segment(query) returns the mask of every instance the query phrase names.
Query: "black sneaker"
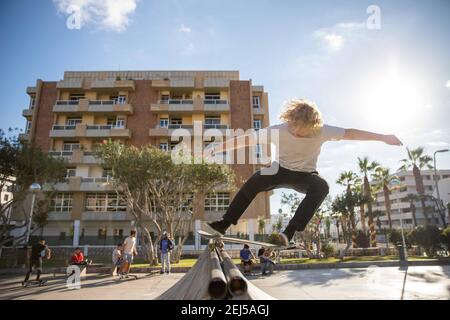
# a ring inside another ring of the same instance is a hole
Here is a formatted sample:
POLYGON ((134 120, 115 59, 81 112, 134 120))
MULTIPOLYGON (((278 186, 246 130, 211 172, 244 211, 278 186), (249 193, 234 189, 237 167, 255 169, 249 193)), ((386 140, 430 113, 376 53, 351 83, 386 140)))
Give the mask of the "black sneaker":
POLYGON ((206 230, 213 234, 218 234, 221 236, 225 235, 226 231, 230 225, 231 224, 224 220, 220 220, 218 221, 210 222, 206 223, 207 229, 212 229, 210 230, 206 230))

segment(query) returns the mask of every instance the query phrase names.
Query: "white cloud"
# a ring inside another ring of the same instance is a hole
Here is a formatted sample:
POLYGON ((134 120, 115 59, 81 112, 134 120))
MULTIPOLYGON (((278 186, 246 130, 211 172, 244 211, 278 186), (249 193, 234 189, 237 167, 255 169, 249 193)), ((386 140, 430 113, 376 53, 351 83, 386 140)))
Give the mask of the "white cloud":
POLYGON ((53 0, 53 1, 57 8, 58 12, 70 16, 75 13, 77 13, 80 20, 80 26, 82 27, 90 24, 95 25, 102 29, 120 32, 125 30, 129 24, 130 20, 129 16, 135 12, 138 0, 57 0, 53 0))
POLYGON ((317 30, 313 32, 313 37, 318 40, 329 50, 335 52, 340 50, 343 48, 347 38, 349 38, 353 32, 365 29, 365 23, 353 22, 342 22, 337 24, 330 28, 322 28, 317 30))
POLYGON ((183 25, 182 24, 178 30, 179 31, 185 33, 189 33, 193 30, 189 27, 187 27, 183 25))
POLYGON ((447 80, 446 85, 447 88, 450 89, 450 80, 447 80))

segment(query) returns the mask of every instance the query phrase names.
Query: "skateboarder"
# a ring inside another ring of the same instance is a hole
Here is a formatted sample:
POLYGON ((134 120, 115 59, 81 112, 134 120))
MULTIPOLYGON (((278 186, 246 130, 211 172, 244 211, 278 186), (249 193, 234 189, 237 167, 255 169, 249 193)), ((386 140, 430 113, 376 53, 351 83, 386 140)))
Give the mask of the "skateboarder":
POLYGON ((36 271, 36 282, 41 284, 40 276, 42 272, 42 261, 43 257, 49 260, 51 252, 47 245, 45 243, 45 239, 40 239, 38 243, 34 244, 31 249, 31 252, 29 260, 29 269, 22 284, 24 286, 26 285, 33 270, 34 267, 36 271))
MULTIPOLYGON (((346 140, 380 141, 390 145, 401 146, 402 142, 394 135, 388 135, 353 129, 346 129, 329 125, 323 123, 321 113, 313 102, 301 99, 293 99, 287 103, 286 108, 281 115, 282 124, 274 125, 257 132, 258 137, 264 130, 269 138, 271 129, 278 129, 279 139, 277 147, 279 169, 274 175, 261 174, 261 170, 256 172, 253 176, 249 178, 235 196, 221 220, 208 223, 209 231, 223 236, 232 223, 236 225, 241 216, 259 192, 268 191, 278 188, 290 188, 300 192, 305 193, 305 197, 297 209, 295 214, 283 232, 278 235, 278 243, 286 247, 296 231, 303 231, 308 223, 327 195, 329 191, 328 183, 318 174, 316 167, 322 144, 327 141, 346 140)), ((236 149, 256 145, 255 139, 239 139, 235 138, 217 146, 212 145, 205 151, 207 158, 211 158, 218 154, 236 149)))
POLYGON ((130 231, 130 236, 126 238, 123 244, 123 258, 124 262, 122 266, 120 271, 121 275, 125 275, 126 276, 129 272, 135 255, 137 255, 136 244, 136 233, 135 229, 130 231))

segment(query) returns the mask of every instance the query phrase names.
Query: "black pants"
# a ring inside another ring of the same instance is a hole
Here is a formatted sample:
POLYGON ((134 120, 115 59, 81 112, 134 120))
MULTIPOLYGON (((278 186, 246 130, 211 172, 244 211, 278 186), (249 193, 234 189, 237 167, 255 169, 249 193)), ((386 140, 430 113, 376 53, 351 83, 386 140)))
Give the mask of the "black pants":
POLYGON ((303 231, 310 220, 329 192, 329 187, 327 182, 315 172, 311 173, 294 171, 284 168, 280 166, 278 172, 274 175, 262 175, 259 170, 251 177, 246 182, 234 197, 227 211, 223 217, 224 220, 235 225, 257 194, 263 191, 269 191, 278 188, 289 188, 305 194, 305 197, 299 206, 284 232, 290 240, 296 231, 303 231))
POLYGON ((27 282, 33 270, 33 266, 36 270, 37 275, 36 277, 36 281, 39 281, 42 270, 42 259, 40 258, 38 259, 30 259, 29 264, 29 269, 25 277, 24 282, 27 282))

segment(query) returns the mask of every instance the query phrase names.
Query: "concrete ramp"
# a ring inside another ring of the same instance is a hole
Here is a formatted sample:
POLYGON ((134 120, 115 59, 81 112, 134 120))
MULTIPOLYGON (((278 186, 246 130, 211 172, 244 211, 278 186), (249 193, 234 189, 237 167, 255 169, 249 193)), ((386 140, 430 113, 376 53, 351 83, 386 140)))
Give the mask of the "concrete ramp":
POLYGON ((224 250, 216 248, 214 249, 207 248, 200 256, 194 266, 172 287, 155 299, 160 300, 261 300, 273 300, 274 298, 255 286, 244 277, 240 271, 234 264, 229 256, 224 250))

